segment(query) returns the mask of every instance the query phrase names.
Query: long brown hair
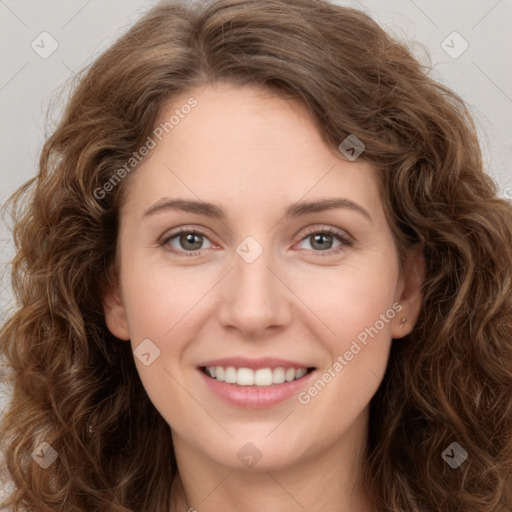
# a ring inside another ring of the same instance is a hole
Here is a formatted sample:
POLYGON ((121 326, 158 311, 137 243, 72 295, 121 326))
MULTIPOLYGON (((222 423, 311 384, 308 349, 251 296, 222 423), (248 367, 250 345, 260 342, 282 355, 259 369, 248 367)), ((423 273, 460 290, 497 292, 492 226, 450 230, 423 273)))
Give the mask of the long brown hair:
POLYGON ((366 145, 361 157, 378 170, 383 201, 401 258, 411 244, 422 243, 427 266, 422 312, 411 334, 393 345, 386 376, 371 403, 371 421, 364 470, 365 480, 377 511, 438 512, 492 512, 512 509, 512 205, 497 196, 497 186, 484 171, 471 114, 457 95, 428 77, 429 70, 418 63, 403 44, 396 42, 364 13, 318 0, 220 0, 204 5, 184 1, 163 2, 151 10, 80 75, 61 121, 42 149, 39 173, 11 197, 16 254, 12 262, 12 276, 18 307, 0 331, 0 349, 12 371, 13 397, 0 429, 7 478, 17 488, 5 504, 41 511, 169 511, 171 482, 177 471, 170 430, 149 399, 138 376, 129 344, 121 343, 106 329, 101 297, 115 253, 119 209, 129 176, 105 190, 105 186, 145 143, 163 106, 195 87, 220 81, 263 86, 279 95, 297 98, 309 109, 327 145, 339 156, 338 144, 353 133, 366 145), (45 441, 59 454, 56 462, 43 469, 30 455, 45 441), (468 453, 468 459, 453 470, 441 455, 455 441, 468 453))

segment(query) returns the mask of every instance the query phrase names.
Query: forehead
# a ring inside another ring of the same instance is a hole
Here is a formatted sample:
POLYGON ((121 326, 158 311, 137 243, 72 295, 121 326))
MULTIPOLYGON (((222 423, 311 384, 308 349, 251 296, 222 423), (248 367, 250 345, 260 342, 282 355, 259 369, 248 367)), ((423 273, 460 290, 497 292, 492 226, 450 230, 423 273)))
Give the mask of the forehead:
POLYGON ((222 83, 193 90, 175 99, 159 113, 155 126, 164 126, 174 116, 173 125, 139 167, 130 186, 129 196, 143 206, 162 197, 182 196, 235 206, 257 209, 264 206, 294 203, 302 199, 338 196, 365 203, 368 210, 374 202, 380 203, 375 173, 371 166, 362 160, 351 162, 337 156, 327 147, 307 109, 298 101, 279 97, 264 89, 246 86, 240 87, 222 83), (190 103, 190 98, 194 98, 195 106, 191 109, 181 107, 190 103))

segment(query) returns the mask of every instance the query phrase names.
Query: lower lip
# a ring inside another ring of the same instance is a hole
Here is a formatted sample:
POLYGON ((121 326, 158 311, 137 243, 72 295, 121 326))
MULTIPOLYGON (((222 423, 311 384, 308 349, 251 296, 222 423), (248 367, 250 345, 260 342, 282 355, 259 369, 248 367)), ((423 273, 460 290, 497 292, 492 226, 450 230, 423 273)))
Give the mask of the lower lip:
POLYGON ((206 375, 201 369, 198 369, 207 386, 217 395, 232 405, 249 408, 261 409, 270 407, 276 405, 297 394, 305 385, 316 371, 314 370, 308 373, 301 378, 290 382, 261 387, 249 386, 241 386, 234 384, 219 381, 206 375))

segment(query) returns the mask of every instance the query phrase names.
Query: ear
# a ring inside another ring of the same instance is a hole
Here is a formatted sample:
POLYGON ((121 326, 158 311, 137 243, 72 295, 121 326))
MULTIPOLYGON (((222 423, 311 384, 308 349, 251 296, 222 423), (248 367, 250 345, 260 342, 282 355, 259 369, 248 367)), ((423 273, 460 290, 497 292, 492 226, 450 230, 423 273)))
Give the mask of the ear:
POLYGON ((108 279, 102 290, 102 298, 106 324, 109 330, 113 335, 122 340, 130 340, 130 335, 128 325, 127 317, 121 294, 120 287, 116 279, 114 282, 108 279))
POLYGON ((423 295, 422 288, 425 278, 425 262, 423 254, 423 245, 418 243, 409 249, 397 289, 397 294, 396 301, 402 305, 402 308, 393 319, 392 338, 398 339, 405 336, 411 332, 419 316, 421 310, 423 295))

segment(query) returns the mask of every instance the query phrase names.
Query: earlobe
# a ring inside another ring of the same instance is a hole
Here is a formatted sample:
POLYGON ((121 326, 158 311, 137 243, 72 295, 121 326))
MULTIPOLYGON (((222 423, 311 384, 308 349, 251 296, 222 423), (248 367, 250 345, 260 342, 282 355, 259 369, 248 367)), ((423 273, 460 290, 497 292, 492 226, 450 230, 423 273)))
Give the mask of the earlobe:
POLYGON ((128 324, 125 308, 121 296, 119 285, 110 283, 105 288, 103 292, 103 306, 106 324, 110 332, 119 339, 126 340, 130 339, 128 324))
POLYGON ((392 338, 398 339, 403 337, 411 332, 419 316, 421 310, 423 295, 422 286, 425 279, 425 262, 423 254, 423 245, 417 244, 409 250, 404 266, 403 271, 401 293, 397 300, 402 306, 402 310, 395 317, 392 332, 392 338))

